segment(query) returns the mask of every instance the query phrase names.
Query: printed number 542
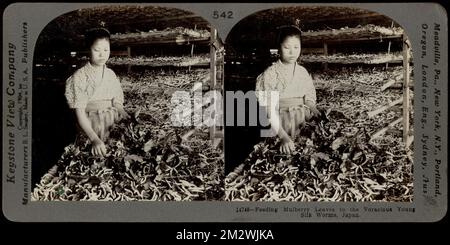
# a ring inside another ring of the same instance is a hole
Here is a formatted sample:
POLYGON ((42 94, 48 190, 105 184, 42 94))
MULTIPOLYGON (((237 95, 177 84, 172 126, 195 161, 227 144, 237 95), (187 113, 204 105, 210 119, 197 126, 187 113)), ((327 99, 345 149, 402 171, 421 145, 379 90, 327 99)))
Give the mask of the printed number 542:
POLYGON ((225 19, 233 19, 233 11, 219 11, 215 10, 217 11, 213 11, 213 18, 216 19, 222 18, 225 19))

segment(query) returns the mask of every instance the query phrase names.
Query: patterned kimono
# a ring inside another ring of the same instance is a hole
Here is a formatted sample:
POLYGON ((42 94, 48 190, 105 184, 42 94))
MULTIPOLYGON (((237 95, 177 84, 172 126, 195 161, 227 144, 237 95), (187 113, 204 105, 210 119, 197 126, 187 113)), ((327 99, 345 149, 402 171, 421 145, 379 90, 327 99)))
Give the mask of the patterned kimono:
POLYGON ((72 76, 67 79, 65 95, 70 108, 84 108, 87 114, 89 120, 94 131, 99 137, 101 140, 105 140, 108 136, 109 129, 119 118, 118 112, 114 105, 123 105, 124 99, 123 91, 121 87, 120 82, 114 72, 105 66, 102 73, 95 72, 94 67, 88 62, 87 64, 76 71, 72 76))
POLYGON ((261 74, 257 78, 256 91, 278 91, 280 100, 277 109, 278 107, 282 127, 291 137, 295 136, 301 125, 311 118, 310 108, 305 105, 307 101, 315 105, 316 103, 316 92, 311 77, 305 68, 296 63, 295 65, 294 72, 288 70, 286 66, 279 60, 269 67, 261 74))

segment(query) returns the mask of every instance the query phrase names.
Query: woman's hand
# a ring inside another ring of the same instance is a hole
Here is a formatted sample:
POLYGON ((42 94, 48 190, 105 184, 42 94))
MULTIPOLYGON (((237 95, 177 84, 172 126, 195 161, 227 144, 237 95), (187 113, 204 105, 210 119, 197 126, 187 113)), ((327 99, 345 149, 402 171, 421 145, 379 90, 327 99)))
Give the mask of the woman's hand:
POLYGON ((309 101, 308 101, 305 103, 306 105, 309 109, 312 117, 320 116, 321 114, 319 110, 317 108, 315 104, 309 101))
POLYGON ((129 119, 130 117, 128 113, 122 108, 124 107, 120 107, 118 108, 119 120, 125 119, 129 119))
POLYGON ((287 137, 286 138, 282 138, 281 141, 280 152, 283 154, 288 154, 288 155, 292 154, 295 150, 295 145, 291 138, 287 137))
POLYGON ((311 109, 310 110, 313 117, 317 117, 321 115, 321 112, 314 106, 309 108, 311 109))
POLYGON ((100 156, 102 157, 106 156, 107 152, 105 144, 99 139, 95 139, 97 140, 92 141, 92 146, 91 151, 92 155, 96 156, 100 156))
POLYGON ((91 151, 92 155, 97 156, 105 156, 107 153, 106 147, 103 142, 94 131, 92 127, 91 123, 88 118, 85 111, 85 108, 76 108, 75 111, 78 122, 82 130, 86 135, 92 143, 91 151))

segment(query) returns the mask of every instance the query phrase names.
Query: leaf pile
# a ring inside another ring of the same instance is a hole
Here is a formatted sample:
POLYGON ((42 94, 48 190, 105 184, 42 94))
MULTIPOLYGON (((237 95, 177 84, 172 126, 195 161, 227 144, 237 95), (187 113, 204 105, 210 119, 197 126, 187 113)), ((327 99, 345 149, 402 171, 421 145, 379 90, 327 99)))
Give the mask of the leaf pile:
MULTIPOLYGON (((225 200, 232 201, 412 201, 413 191, 412 153, 410 149, 406 150, 401 137, 401 123, 380 138, 371 141, 370 136, 381 127, 402 114, 396 111, 387 111, 369 119, 366 113, 401 95, 394 91, 339 92, 321 89, 317 91, 319 100, 318 105, 322 112, 321 116, 307 123, 301 130, 300 134, 294 140, 297 149, 292 156, 282 155, 279 151, 279 140, 275 138, 269 138, 255 146, 254 150, 244 162, 225 178, 226 194, 225 200)), ((379 70, 372 75, 359 70, 329 77, 329 84, 335 84, 343 80, 348 83, 374 84, 379 70), (367 78, 360 81, 352 80, 351 76, 361 78, 367 78)))
MULTIPOLYGON (((399 84, 403 83, 403 70, 399 67, 392 67, 388 68, 387 72, 379 68, 344 68, 343 69, 331 70, 325 73, 317 74, 314 78, 314 83, 317 89, 324 90, 331 93, 338 91, 346 92, 353 91, 364 93, 376 93, 381 92, 383 85, 393 81, 399 84)), ((380 96, 389 96, 390 94, 381 93, 380 96)))
MULTIPOLYGON (((402 80, 402 69, 398 67, 392 67, 385 71, 380 68, 371 68, 367 69, 357 68, 351 69, 331 70, 327 73, 323 73, 317 76, 314 81, 317 90, 318 104, 320 107, 330 109, 341 112, 353 121, 348 126, 349 128, 358 127, 364 127, 368 133, 372 135, 379 129, 386 126, 394 120, 402 116, 401 105, 393 107, 373 117, 369 118, 366 114, 402 97, 402 90, 379 90, 383 85, 389 81, 394 80, 402 80)), ((399 132, 402 128, 402 124, 398 124, 394 128, 398 131, 392 131, 392 133, 399 132)), ((410 122, 413 123, 413 109, 410 112, 410 122)), ((410 91, 412 98, 414 92, 410 91)))
POLYGON ((190 73, 150 74, 143 75, 133 74, 121 77, 126 98, 125 108, 128 112, 132 112, 132 118, 118 123, 111 130, 107 145, 109 155, 105 158, 93 157, 90 153, 90 145, 87 140, 82 144, 66 146, 64 153, 58 162, 41 180, 32 193, 32 200, 103 200, 107 201, 130 200, 160 200, 164 201, 173 200, 181 201, 196 200, 219 200, 224 197, 223 154, 219 149, 214 149, 209 142, 208 128, 203 128, 188 130, 181 128, 172 127, 169 116, 170 110, 170 87, 163 84, 188 78, 181 86, 185 86, 206 76, 205 70, 194 70, 190 73))

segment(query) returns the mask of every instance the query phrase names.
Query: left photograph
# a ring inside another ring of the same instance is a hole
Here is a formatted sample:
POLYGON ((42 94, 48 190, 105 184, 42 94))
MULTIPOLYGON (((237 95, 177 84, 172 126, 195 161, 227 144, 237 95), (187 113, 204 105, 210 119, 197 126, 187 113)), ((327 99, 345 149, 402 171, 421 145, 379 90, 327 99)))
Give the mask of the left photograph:
POLYGON ((191 12, 173 8, 153 6, 125 6, 116 5, 81 9, 57 17, 44 28, 37 41, 33 58, 32 137, 32 201, 132 201, 137 200, 160 201, 220 201, 224 199, 224 162, 223 145, 220 130, 210 121, 222 113, 216 110, 222 108, 215 105, 214 91, 221 91, 223 87, 223 45, 214 27, 201 17, 191 12))

